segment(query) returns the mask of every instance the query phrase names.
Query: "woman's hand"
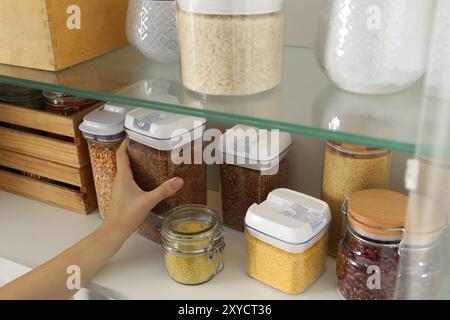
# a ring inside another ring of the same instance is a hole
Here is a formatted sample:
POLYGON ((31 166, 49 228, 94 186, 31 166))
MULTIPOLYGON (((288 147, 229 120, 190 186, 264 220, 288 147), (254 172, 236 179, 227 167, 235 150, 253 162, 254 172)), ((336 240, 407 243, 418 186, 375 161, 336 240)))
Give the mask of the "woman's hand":
POLYGON ((128 154, 127 142, 125 140, 117 152, 117 173, 114 185, 111 205, 110 206, 110 211, 104 222, 105 227, 108 227, 112 232, 116 232, 126 238, 138 228, 146 219, 151 210, 161 201, 173 195, 183 186, 184 182, 181 178, 173 178, 167 181, 155 189, 149 192, 142 191, 134 180, 130 165, 128 154))
POLYGON ((68 272, 68 266, 76 266, 80 271, 81 287, 85 286, 104 264, 119 250, 123 243, 145 220, 152 208, 161 201, 171 196, 183 186, 183 180, 179 178, 170 179, 157 188, 150 192, 143 192, 134 181, 127 152, 127 144, 125 141, 117 152, 117 162, 118 170, 114 185, 110 212, 102 225, 94 232, 58 256, 41 266, 10 283, 0 289, 0 300, 5 299, 67 299, 74 295, 79 288, 67 287, 68 272))

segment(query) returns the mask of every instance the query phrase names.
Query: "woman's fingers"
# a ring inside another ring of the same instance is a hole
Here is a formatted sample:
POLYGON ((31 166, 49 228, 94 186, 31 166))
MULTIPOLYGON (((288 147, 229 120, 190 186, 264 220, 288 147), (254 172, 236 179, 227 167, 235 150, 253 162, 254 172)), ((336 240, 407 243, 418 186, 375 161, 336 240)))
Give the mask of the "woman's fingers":
POLYGON ((118 175, 132 176, 132 170, 131 172, 130 162, 128 154, 128 149, 127 140, 124 140, 119 148, 116 153, 117 167, 117 175, 120 176, 118 175))
POLYGON ((179 190, 183 187, 184 183, 183 179, 177 177, 168 180, 162 184, 158 187, 151 191, 146 193, 146 196, 148 201, 148 205, 152 208, 162 201, 172 196, 179 190))

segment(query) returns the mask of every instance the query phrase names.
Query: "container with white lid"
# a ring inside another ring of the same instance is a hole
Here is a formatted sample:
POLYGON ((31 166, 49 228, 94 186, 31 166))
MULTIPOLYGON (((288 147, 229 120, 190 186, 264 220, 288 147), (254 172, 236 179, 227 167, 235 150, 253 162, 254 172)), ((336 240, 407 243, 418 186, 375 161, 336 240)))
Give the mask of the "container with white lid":
POLYGON ((88 143, 94 179, 99 207, 100 216, 104 219, 107 215, 110 207, 110 202, 112 194, 112 189, 117 170, 116 165, 116 151, 120 146, 126 135, 124 125, 126 113, 132 109, 131 107, 118 105, 108 103, 86 115, 79 127, 88 143))
POLYGON ((207 95, 230 96, 249 95, 269 90, 279 85, 281 78, 283 43, 283 0, 177 0, 182 79, 184 86, 193 91, 207 95))
MULTIPOLYGON (((145 191, 151 191, 170 178, 179 177, 183 179, 185 183, 182 189, 178 191, 176 195, 158 204, 151 212, 163 217, 167 211, 179 206, 189 204, 198 204, 205 205, 207 196, 206 175, 206 165, 203 159, 203 134, 207 119, 181 115, 142 108, 137 108, 127 114, 125 125, 128 137, 128 150, 130 158, 130 162, 136 183, 145 191)), ((154 234, 161 231, 152 229, 155 224, 148 221, 140 229, 140 234, 150 239, 155 239, 154 234)))
POLYGON ((244 231, 244 218, 250 204, 263 202, 271 191, 279 188, 288 187, 289 179, 289 163, 288 156, 292 143, 291 134, 272 130, 262 130, 257 128, 240 125, 235 125, 219 138, 218 151, 221 162, 220 168, 223 222, 228 226, 240 231, 244 231))
POLYGON ((278 189, 271 192, 265 201, 260 204, 254 204, 248 209, 245 219, 248 262, 247 266, 249 275, 262 282, 287 293, 296 294, 300 293, 313 284, 325 269, 327 253, 327 241, 328 229, 331 218, 330 210, 327 204, 323 201, 289 189, 278 189))

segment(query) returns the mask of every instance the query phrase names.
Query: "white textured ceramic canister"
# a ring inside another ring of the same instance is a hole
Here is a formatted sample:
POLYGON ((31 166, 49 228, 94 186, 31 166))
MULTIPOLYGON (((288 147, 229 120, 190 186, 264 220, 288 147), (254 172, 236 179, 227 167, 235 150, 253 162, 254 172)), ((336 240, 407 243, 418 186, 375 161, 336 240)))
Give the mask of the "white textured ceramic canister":
POLYGON ((337 86, 342 89, 353 92, 367 94, 381 94, 399 91, 411 85, 424 74, 429 47, 430 35, 434 14, 435 0, 326 0, 319 32, 317 54, 319 62, 330 80, 337 86))

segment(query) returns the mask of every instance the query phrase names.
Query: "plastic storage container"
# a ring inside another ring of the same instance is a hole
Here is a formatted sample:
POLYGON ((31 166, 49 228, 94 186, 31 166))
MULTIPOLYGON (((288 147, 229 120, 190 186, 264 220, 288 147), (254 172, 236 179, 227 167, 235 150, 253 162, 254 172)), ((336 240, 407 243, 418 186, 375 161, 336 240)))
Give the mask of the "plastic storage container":
POLYGON ((399 249, 403 234, 407 204, 407 197, 401 194, 384 189, 369 189, 353 193, 344 204, 343 210, 347 215, 347 225, 344 237, 337 258, 337 288, 344 298, 354 300, 385 300, 395 298, 399 264, 399 249))
POLYGON ((164 219, 164 215, 156 214, 155 215, 152 211, 150 213, 144 224, 139 228, 139 234, 148 239, 151 240, 156 243, 161 243, 161 232, 162 224, 164 219))
POLYGON ((113 185, 117 170, 116 161, 116 153, 122 142, 126 136, 124 125, 126 113, 132 109, 131 107, 114 105, 109 103, 84 116, 84 120, 80 125, 80 129, 88 144, 99 208, 99 212, 102 219, 106 217, 110 208, 113 185))
MULTIPOLYGON (((189 117, 171 113, 167 113, 141 108, 128 112, 125 124, 128 136, 128 150, 132 169, 136 183, 145 191, 151 191, 170 178, 179 177, 185 181, 183 188, 175 195, 157 205, 152 212, 163 216, 167 211, 179 206, 189 204, 206 204, 207 198, 206 173, 206 165, 203 159, 203 145, 202 138, 206 122, 204 118, 189 117)), ((147 221, 140 229, 142 236, 148 234, 148 228, 152 228, 153 223, 147 221)))
POLYGON ((224 267, 223 253, 225 245, 224 238, 224 233, 220 217, 212 210, 204 206, 198 205, 189 205, 176 208, 167 213, 162 226, 162 245, 165 250, 165 258, 167 271, 174 280, 182 284, 191 285, 201 284, 210 280, 220 272, 224 267))
POLYGON ((247 95, 266 91, 278 86, 281 80, 282 68, 283 40, 283 0, 177 0, 182 79, 183 85, 190 90, 203 94, 224 96, 247 95))
POLYGON ((375 188, 387 188, 389 181, 391 162, 391 155, 390 151, 331 141, 327 141, 324 159, 322 194, 322 200, 326 201, 330 207, 332 215, 332 220, 330 228, 329 247, 329 255, 336 256, 343 228, 341 208, 345 199, 355 192, 366 189, 375 188))
POLYGON ((317 47, 318 59, 327 76, 334 84, 342 89, 357 93, 370 94, 392 93, 404 89, 416 81, 424 74, 425 70, 435 3, 428 0, 330 0, 325 2, 317 47))
POLYGON ((220 169, 222 208, 222 215, 224 224, 236 230, 243 231, 245 216, 248 209, 254 203, 258 204, 265 200, 270 192, 276 189, 288 187, 289 181, 289 165, 288 154, 293 140, 290 135, 284 132, 261 130, 249 126, 236 125, 220 137, 218 151, 222 158, 220 169), (280 133, 271 138, 270 134, 280 133))
POLYGON ((93 105, 96 101, 92 99, 86 98, 82 98, 77 96, 67 95, 59 92, 55 92, 43 91, 43 95, 45 99, 46 109, 49 112, 57 114, 66 116, 70 116, 93 105))
POLYGON ((15 86, 12 85, 0 84, 0 101, 8 103, 15 105, 26 107, 34 109, 44 109, 44 101, 41 90, 32 89, 15 86))
POLYGON ((129 42, 135 46, 138 50, 148 58, 156 62, 163 63, 170 63, 178 61, 179 57, 179 52, 176 3, 175 0, 158 0, 154 1, 144 0, 130 0, 129 4, 127 20, 127 35, 129 42))
POLYGON ((331 217, 329 207, 325 202, 303 194, 287 189, 277 189, 270 193, 267 200, 259 205, 253 204, 248 210, 245 220, 246 225, 247 259, 248 274, 252 277, 284 292, 292 294, 299 294, 313 284, 325 270, 327 254, 327 232, 331 217))

